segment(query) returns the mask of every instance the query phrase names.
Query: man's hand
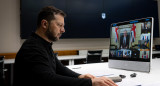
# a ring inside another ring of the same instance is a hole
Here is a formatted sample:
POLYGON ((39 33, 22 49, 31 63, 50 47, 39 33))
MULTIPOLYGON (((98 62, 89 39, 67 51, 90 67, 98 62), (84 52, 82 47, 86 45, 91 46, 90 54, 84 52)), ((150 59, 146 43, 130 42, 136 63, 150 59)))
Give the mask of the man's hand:
POLYGON ((83 74, 85 75, 81 75, 77 78, 82 78, 91 79, 92 81, 92 86, 119 86, 117 85, 110 79, 106 77, 96 77, 90 74, 83 74))
POLYGON ((81 75, 77 78, 82 78, 91 79, 96 78, 96 77, 90 74, 83 74, 85 75, 81 75))
POLYGON ((119 86, 117 85, 110 79, 106 77, 100 77, 98 78, 93 78, 92 81, 92 86, 119 86))

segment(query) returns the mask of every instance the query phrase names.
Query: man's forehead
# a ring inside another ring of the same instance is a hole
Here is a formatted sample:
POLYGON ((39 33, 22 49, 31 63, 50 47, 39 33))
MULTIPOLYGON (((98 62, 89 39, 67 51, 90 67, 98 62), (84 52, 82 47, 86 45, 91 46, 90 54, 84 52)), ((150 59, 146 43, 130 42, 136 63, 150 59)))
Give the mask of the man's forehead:
POLYGON ((64 20, 64 17, 63 16, 59 14, 55 14, 55 16, 54 14, 55 18, 64 20))
POLYGON ((53 20, 64 22, 64 17, 60 15, 55 15, 55 19, 53 20))
POLYGON ((52 20, 52 21, 60 23, 64 23, 64 20, 63 20, 56 18, 52 20))
POLYGON ((65 22, 57 19, 52 21, 56 21, 54 22, 61 24, 65 24, 63 23, 65 22))

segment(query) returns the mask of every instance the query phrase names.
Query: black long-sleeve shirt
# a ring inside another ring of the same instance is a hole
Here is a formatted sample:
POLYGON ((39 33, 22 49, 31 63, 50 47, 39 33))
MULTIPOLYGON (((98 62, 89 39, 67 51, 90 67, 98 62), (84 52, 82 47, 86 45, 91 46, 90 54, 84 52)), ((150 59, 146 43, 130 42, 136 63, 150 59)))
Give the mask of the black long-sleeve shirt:
POLYGON ((51 47, 52 45, 53 44, 46 41, 34 33, 33 33, 29 39, 25 41, 17 54, 15 61, 14 72, 14 86, 91 86, 92 84, 91 79, 79 79, 78 77, 80 74, 74 72, 69 69, 61 64, 57 58, 54 54, 52 49, 51 47))

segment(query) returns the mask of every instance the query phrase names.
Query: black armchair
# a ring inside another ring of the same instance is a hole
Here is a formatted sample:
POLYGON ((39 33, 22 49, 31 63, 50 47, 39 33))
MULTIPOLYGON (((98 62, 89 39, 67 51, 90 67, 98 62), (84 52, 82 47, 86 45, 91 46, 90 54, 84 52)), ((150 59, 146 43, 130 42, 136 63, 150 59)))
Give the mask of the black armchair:
POLYGON ((94 50, 92 51, 88 51, 86 61, 86 63, 98 63, 102 61, 102 50, 94 50))
POLYGON ((0 86, 4 86, 4 56, 0 56, 0 86))

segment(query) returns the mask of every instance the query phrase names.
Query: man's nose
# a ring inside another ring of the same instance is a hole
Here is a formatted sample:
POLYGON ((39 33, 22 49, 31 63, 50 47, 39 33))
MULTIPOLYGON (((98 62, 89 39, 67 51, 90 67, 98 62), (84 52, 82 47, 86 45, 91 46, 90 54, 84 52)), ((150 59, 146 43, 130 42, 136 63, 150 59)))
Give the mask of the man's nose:
POLYGON ((63 33, 65 32, 65 28, 63 27, 61 30, 62 34, 63 33))

